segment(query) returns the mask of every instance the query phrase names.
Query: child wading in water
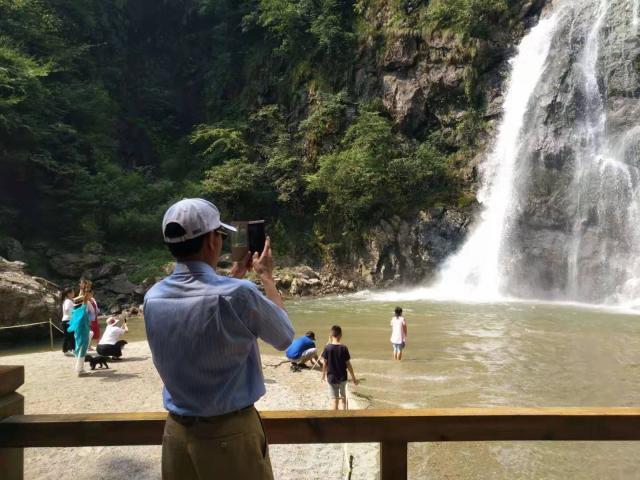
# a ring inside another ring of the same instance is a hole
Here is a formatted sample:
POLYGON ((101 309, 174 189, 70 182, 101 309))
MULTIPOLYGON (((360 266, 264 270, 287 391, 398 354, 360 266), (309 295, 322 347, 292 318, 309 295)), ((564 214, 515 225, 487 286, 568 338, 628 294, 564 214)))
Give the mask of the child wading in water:
POLYGON ((340 401, 342 399, 343 409, 347 409, 346 387, 348 370, 355 385, 359 384, 357 380, 350 362, 350 356, 348 348, 340 343, 342 335, 342 331, 340 326, 332 326, 330 343, 326 345, 322 354, 323 361, 322 382, 326 379, 328 383, 332 409, 337 410, 340 401))
POLYGON ((391 320, 390 324, 392 328, 392 331, 390 340, 393 346, 394 360, 402 360, 402 352, 405 346, 407 331, 406 321, 402 315, 403 309, 397 306, 395 310, 395 315, 391 320))

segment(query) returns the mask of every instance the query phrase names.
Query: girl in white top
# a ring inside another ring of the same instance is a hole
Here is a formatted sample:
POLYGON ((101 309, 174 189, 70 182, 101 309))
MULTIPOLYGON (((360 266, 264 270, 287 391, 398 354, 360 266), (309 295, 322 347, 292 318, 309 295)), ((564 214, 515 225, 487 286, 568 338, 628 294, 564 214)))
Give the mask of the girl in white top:
POLYGON ((402 308, 396 306, 395 315, 391 320, 390 324, 392 328, 392 331, 390 340, 393 346, 394 360, 402 360, 402 352, 405 346, 407 334, 407 325, 402 313, 402 308))
POLYGON ((66 354, 69 351, 73 351, 75 347, 74 333, 67 331, 73 308, 73 299, 75 295, 73 288, 67 286, 62 292, 61 296, 63 301, 62 306, 62 325, 64 333, 64 338, 62 348, 62 352, 66 354))

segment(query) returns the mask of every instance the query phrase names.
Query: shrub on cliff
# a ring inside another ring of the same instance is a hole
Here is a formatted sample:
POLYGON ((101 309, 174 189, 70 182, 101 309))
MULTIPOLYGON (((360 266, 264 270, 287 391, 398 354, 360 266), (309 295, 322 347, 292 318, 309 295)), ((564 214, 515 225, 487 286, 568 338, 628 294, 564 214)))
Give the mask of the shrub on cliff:
POLYGON ((446 158, 426 142, 416 148, 401 135, 395 132, 390 120, 375 111, 363 111, 348 129, 337 151, 320 157, 318 172, 308 177, 310 189, 323 193, 324 198, 321 209, 327 221, 336 225, 341 225, 345 232, 356 232, 360 226, 375 224, 382 218, 392 215, 405 213, 420 206, 420 199, 428 198, 428 190, 434 188, 446 177, 446 158))

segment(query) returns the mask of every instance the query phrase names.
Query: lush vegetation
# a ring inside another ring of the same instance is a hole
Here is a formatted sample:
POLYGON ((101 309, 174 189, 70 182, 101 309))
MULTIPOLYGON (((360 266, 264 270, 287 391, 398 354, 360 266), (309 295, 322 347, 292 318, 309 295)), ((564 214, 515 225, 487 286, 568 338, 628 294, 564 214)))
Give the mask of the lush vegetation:
POLYGON ((485 126, 479 113, 483 107, 474 90, 482 65, 477 42, 491 38, 493 24, 514 22, 520 2, 503 0, 115 0, 0 0, 0 232, 22 239, 45 240, 71 249, 90 241, 106 242, 114 251, 158 243, 161 212, 173 199, 200 194, 215 201, 232 217, 267 217, 281 248, 294 256, 318 255, 332 245, 356 244, 370 226, 391 215, 407 216, 436 203, 467 204, 468 193, 457 172, 472 156, 485 126), (460 46, 460 58, 470 66, 466 91, 444 95, 440 109, 463 105, 466 114, 442 124, 430 122, 415 132, 400 130, 382 106, 380 94, 362 93, 355 86, 356 69, 377 67, 363 64, 368 47, 381 55, 387 41, 394 35, 431 35, 435 32, 452 32, 460 46), (373 20, 382 14, 388 20, 381 29, 373 20))

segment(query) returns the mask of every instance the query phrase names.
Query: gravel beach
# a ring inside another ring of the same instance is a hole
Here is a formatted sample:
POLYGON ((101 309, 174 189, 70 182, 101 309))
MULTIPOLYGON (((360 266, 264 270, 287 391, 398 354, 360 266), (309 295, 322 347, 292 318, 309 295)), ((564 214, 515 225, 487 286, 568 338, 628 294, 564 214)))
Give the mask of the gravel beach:
MULTIPOLYGON (((25 398, 25 414, 106 412, 162 411, 161 382, 153 366, 148 344, 144 342, 131 342, 125 349, 125 360, 118 362, 110 362, 110 370, 98 368, 85 377, 77 377, 73 370, 74 359, 56 351, 0 357, 1 365, 25 365, 25 385, 18 390, 25 398)), ((161 446, 138 446, 134 447, 104 447, 25 449, 25 479, 58 479, 66 477, 77 480, 160 479, 161 446)), ((270 447, 271 459, 276 479, 342 479, 348 476, 348 459, 351 454, 354 458, 351 479, 372 479, 377 477, 378 465, 378 446, 374 444, 343 445, 333 444, 312 445, 274 445, 270 447)), ((325 384, 320 381, 320 373, 316 371, 291 372, 287 364, 281 364, 282 357, 262 355, 267 394, 255 405, 260 410, 309 410, 326 408, 328 402, 325 384)), ((362 401, 349 396, 350 409, 363 408, 362 401)))

